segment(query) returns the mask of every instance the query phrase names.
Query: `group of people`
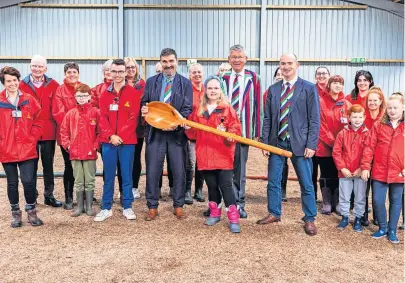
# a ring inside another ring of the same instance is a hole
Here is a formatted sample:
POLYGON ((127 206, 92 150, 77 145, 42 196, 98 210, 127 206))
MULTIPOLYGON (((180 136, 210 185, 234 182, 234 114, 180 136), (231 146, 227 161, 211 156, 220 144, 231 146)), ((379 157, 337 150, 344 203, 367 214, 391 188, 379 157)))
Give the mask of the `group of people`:
MULTIPOLYGON (((93 88, 79 81, 80 69, 76 62, 67 63, 64 67, 64 80, 62 86, 46 75, 46 59, 38 54, 33 57, 30 64, 31 73, 21 81, 19 71, 12 67, 3 67, 0 72, 0 80, 6 89, 0 93, 0 159, 7 177, 7 190, 12 212, 12 227, 21 227, 22 215, 19 205, 17 166, 20 171, 29 222, 34 226, 43 224, 35 209, 38 192, 36 188, 39 155, 42 161, 44 176, 44 203, 58 208, 63 204, 54 198, 53 161, 56 142, 60 146, 65 166, 63 181, 65 193, 64 209, 73 210, 73 192, 78 203, 71 215, 75 217, 85 213, 100 222, 112 216, 115 175, 117 171, 123 216, 129 220, 137 219, 132 207, 134 199, 140 198, 139 181, 141 170, 142 147, 145 142, 147 221, 158 218, 164 160, 167 159, 174 215, 179 219, 185 219, 184 204, 193 204, 191 186, 195 175, 195 200, 205 201, 202 192, 204 180, 208 188, 208 205, 206 225, 213 226, 221 220, 223 201, 231 233, 241 232, 239 219, 248 217, 245 207, 246 174, 249 146, 235 141, 183 125, 165 129, 158 129, 146 123, 144 118, 149 113, 148 102, 157 101, 170 104, 185 118, 204 125, 291 151, 293 155, 291 159, 300 184, 304 226, 304 231, 311 236, 316 235, 318 165, 320 169, 319 185, 322 195, 321 213, 328 215, 335 212, 343 217, 337 229, 344 229, 349 225, 350 208, 354 215, 353 230, 360 233, 368 224, 368 194, 372 187, 373 220, 380 228, 371 236, 378 239, 386 235, 392 243, 399 243, 396 232, 403 201, 404 181, 404 95, 395 92, 386 99, 382 90, 376 86, 370 72, 362 70, 356 73, 353 91, 346 97, 343 93, 344 79, 338 75, 331 75, 327 67, 318 67, 315 72, 316 85, 297 76, 299 62, 295 54, 283 54, 274 76, 274 83, 263 93, 260 75, 246 68, 247 57, 243 46, 235 45, 229 49, 228 63, 221 65, 217 74, 209 76, 204 80, 204 68, 199 62, 189 65, 189 79, 177 73, 178 58, 175 50, 168 48, 162 49, 156 70, 157 74, 144 81, 140 78, 138 65, 132 57, 105 61, 102 70, 103 82, 93 88), (100 152, 103 162, 103 188, 101 210, 96 214, 93 208, 97 152, 100 152), (385 205, 387 189, 390 203, 388 225, 385 205)), ((268 159, 268 183, 267 188, 268 214, 256 223, 263 225, 281 221, 283 201, 287 201, 288 164, 285 157, 264 152, 268 159)))

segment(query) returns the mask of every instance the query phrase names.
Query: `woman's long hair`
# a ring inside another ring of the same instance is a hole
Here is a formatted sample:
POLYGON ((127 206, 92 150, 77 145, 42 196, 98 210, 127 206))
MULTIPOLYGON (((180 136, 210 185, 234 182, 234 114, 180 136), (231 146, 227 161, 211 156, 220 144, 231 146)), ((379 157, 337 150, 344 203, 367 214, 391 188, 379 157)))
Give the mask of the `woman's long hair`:
POLYGON ((374 86, 374 82, 372 74, 368 71, 364 70, 359 70, 361 71, 357 71, 355 76, 354 83, 354 88, 351 92, 351 97, 353 100, 357 100, 359 92, 359 89, 357 85, 357 82, 360 76, 364 76, 370 83, 370 88, 374 86))

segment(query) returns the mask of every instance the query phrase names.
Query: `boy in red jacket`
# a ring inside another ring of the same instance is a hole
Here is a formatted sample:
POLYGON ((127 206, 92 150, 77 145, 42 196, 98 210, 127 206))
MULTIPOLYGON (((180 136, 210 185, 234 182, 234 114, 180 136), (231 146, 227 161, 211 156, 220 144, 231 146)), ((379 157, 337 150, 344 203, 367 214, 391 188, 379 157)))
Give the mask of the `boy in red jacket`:
POLYGON ((80 216, 84 211, 84 198, 86 198, 86 214, 92 217, 94 213, 92 208, 95 183, 96 164, 98 144, 97 137, 98 132, 97 129, 99 122, 99 112, 97 108, 93 107, 90 102, 91 97, 90 94, 91 89, 88 85, 80 84, 75 87, 75 96, 77 103, 77 107, 68 111, 63 120, 60 131, 61 145, 69 154, 73 169, 74 179, 74 187, 76 192, 77 202, 77 208, 70 216, 75 217, 80 216))
POLYGON ((365 110, 361 105, 355 104, 349 108, 348 113, 350 124, 346 126, 339 133, 336 138, 332 154, 339 176, 339 200, 342 219, 340 223, 336 228, 344 230, 349 223, 350 209, 350 201, 352 192, 354 191, 354 207, 353 211, 355 218, 353 225, 354 231, 362 233, 363 229, 360 221, 364 214, 365 208, 367 182, 360 178, 361 173, 360 164, 362 156, 362 150, 364 147, 365 141, 369 134, 368 130, 364 124, 365 116, 365 110))

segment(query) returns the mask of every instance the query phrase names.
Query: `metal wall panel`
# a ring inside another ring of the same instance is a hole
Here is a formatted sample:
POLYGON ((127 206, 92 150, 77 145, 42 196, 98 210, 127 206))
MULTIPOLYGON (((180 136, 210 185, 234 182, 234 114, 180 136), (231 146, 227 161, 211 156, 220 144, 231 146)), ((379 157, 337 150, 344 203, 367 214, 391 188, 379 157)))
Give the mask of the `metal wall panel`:
POLYGON ((250 57, 258 57, 260 44, 259 40, 260 16, 260 10, 180 10, 176 9, 162 10, 126 9, 124 14, 125 26, 125 53, 134 56, 151 57, 155 57, 159 56, 161 49, 165 47, 173 47, 177 52, 179 57, 199 57, 220 58, 227 57, 229 48, 235 44, 242 44, 250 57))
POLYGON ((0 9, 0 20, 1 24, 0 39, 0 52, 1 56, 30 56, 34 54, 41 54, 45 56, 74 57, 81 57, 114 56, 118 47, 117 22, 117 9, 55 9, 33 8, 21 8, 17 6, 0 9))

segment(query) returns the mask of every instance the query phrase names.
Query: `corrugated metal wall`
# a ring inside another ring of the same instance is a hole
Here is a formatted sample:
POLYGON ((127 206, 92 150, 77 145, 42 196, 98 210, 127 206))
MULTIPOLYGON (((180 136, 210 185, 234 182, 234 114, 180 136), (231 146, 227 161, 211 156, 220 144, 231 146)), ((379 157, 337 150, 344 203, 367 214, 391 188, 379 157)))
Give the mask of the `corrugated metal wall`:
MULTIPOLYGON (((230 46, 237 43, 244 45, 249 57, 277 58, 284 52, 294 52, 301 58, 340 58, 363 57, 374 59, 403 59, 404 47, 404 19, 391 13, 369 7, 367 10, 266 10, 267 19, 265 37, 260 39, 261 14, 259 9, 214 10, 210 9, 124 9, 124 52, 125 56, 146 57, 158 57, 162 47, 174 47, 181 58, 219 58, 226 57, 230 46), (265 48, 260 55, 260 44, 265 41, 265 48)), ((119 10, 115 8, 103 9, 64 9, 22 8, 16 6, 0 9, 0 56, 30 56, 38 53, 46 56, 63 57, 110 57, 118 55, 118 32, 119 10)), ((360 69, 366 69, 372 72, 376 82, 388 93, 398 90, 405 91, 403 63, 368 63, 363 65, 346 63, 312 63, 302 62, 299 72, 302 78, 313 81, 315 68, 320 65, 327 65, 333 74, 340 74, 346 79, 345 92, 352 90, 355 72, 360 69)), ((227 0, 169 0, 125 0, 123 4, 135 4, 260 5, 260 0, 237 1, 227 0)), ((101 81, 100 70, 103 61, 79 61, 82 81, 94 85, 101 81)), ((353 5, 343 1, 332 0, 268 0, 267 5, 353 5)), ((32 3, 55 4, 117 4, 118 0, 66 0, 33 1, 32 3)), ((63 80, 63 69, 64 61, 49 61, 48 73, 59 81, 63 80)), ((265 62, 265 71, 261 75, 265 88, 271 84, 273 72, 277 66, 277 62, 265 62)), ((29 72, 28 61, 20 61, 0 60, 0 65, 13 65, 20 69, 24 76, 29 72)), ((216 73, 218 67, 221 62, 202 62, 206 75, 216 73)), ((147 62, 146 71, 148 76, 153 75, 155 62, 147 62)), ((249 62, 247 67, 259 73, 259 62, 249 62)), ((185 62, 181 62, 179 71, 184 74, 188 73, 185 62)))

